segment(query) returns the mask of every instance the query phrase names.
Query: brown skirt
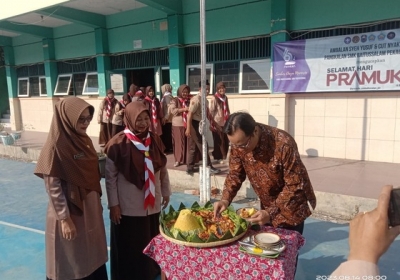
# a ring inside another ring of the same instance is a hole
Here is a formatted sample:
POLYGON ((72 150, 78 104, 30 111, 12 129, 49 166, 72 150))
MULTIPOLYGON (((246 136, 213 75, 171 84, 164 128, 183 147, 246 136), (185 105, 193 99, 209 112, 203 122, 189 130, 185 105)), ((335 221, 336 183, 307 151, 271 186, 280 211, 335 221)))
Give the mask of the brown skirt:
POLYGON ((122 125, 118 125, 112 124, 112 133, 111 137, 115 136, 118 133, 124 130, 125 128, 126 127, 122 125))
POLYGON ((111 222, 111 228, 110 243, 111 247, 110 254, 110 259, 111 279, 114 280, 137 279, 146 280, 152 280, 161 273, 161 269, 154 260, 143 253, 144 248, 146 247, 155 236, 159 234, 159 213, 157 213, 152 215, 140 217, 125 216, 123 215, 119 225, 117 225, 111 222))
POLYGON ((178 162, 182 164, 186 164, 186 161, 188 149, 188 143, 187 138, 185 134, 185 128, 182 126, 172 126, 172 139, 175 162, 178 162))
POLYGON ((100 127, 99 144, 101 145, 105 145, 112 137, 112 123, 107 123, 101 122, 100 127))

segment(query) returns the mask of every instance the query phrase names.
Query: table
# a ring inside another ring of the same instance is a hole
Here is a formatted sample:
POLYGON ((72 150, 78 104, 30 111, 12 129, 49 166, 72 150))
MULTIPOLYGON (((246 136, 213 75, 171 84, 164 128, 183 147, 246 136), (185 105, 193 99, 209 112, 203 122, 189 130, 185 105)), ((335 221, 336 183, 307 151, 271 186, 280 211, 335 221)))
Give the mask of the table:
POLYGON ((268 280, 277 279, 294 279, 294 274, 298 250, 304 245, 305 241, 304 237, 296 231, 263 226, 260 231, 249 230, 246 236, 261 232, 272 232, 277 233, 286 244, 286 248, 277 259, 264 258, 240 252, 238 241, 223 246, 211 248, 196 248, 179 245, 167 240, 158 234, 147 246, 143 252, 157 262, 169 280, 186 279, 216 279, 220 280, 255 279, 264 279, 268 280))

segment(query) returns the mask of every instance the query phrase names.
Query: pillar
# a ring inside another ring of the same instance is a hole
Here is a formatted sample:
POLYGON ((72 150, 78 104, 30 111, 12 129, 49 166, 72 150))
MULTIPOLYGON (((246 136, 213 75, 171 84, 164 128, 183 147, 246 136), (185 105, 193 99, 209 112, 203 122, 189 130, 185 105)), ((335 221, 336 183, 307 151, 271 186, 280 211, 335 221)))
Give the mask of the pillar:
POLYGON ((186 82, 185 54, 184 50, 181 46, 183 43, 183 22, 182 15, 169 15, 168 18, 168 35, 170 48, 169 49, 170 80, 170 83, 174 90, 172 91, 175 93, 180 85, 186 82))

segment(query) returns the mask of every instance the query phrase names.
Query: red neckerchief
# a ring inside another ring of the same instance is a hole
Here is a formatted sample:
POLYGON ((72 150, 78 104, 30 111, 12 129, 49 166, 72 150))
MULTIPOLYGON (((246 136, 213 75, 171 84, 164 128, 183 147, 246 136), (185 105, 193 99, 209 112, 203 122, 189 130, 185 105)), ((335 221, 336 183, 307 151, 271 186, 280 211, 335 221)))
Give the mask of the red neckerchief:
POLYGON ((106 108, 106 113, 107 119, 109 119, 111 115, 112 103, 114 99, 115 98, 110 99, 107 95, 106 100, 107 103, 106 108))
POLYGON ((151 142, 150 133, 148 133, 146 138, 143 143, 139 138, 128 129, 126 128, 124 132, 128 139, 134 144, 136 148, 144 154, 145 158, 144 157, 145 165, 145 184, 144 188, 145 190, 144 205, 144 209, 147 209, 148 206, 154 207, 155 201, 155 180, 153 163, 149 153, 149 149, 151 142))
POLYGON ((151 109, 152 117, 151 115, 152 121, 152 122, 154 125, 154 127, 157 127, 158 122, 157 115, 157 108, 155 102, 155 98, 152 99, 148 96, 146 96, 145 99, 149 101, 150 103, 151 101, 151 109))
POLYGON ((223 113, 224 121, 226 122, 228 120, 229 116, 229 111, 228 107, 227 100, 226 96, 222 97, 219 93, 216 93, 215 96, 217 98, 222 102, 223 106, 223 113))
MULTIPOLYGON (((187 128, 187 118, 188 112, 186 111, 182 113, 182 118, 184 126, 184 128, 187 128)), ((178 99, 180 103, 182 108, 186 108, 188 107, 187 103, 188 99, 178 98, 178 99)))

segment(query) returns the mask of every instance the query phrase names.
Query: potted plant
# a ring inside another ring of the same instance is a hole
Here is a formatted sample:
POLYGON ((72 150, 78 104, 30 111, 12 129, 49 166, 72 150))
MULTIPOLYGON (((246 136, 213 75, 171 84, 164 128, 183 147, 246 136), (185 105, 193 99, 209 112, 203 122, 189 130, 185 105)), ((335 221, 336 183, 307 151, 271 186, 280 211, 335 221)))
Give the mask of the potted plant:
POLYGON ((4 145, 12 145, 14 144, 14 140, 12 136, 8 133, 6 131, 2 131, 1 133, 0 131, 0 137, 3 144, 4 145))

